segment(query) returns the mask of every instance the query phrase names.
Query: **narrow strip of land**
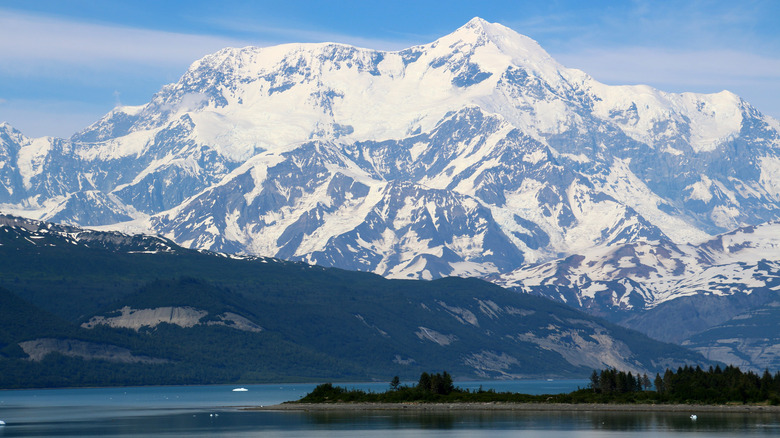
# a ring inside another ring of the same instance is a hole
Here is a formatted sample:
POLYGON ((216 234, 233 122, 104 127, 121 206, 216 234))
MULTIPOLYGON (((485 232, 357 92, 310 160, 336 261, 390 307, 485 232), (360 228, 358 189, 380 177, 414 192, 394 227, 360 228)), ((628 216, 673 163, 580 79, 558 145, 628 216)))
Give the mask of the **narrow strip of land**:
POLYGON ((300 400, 254 409, 285 411, 429 411, 437 412, 462 411, 615 412, 655 412, 688 413, 694 421, 698 412, 763 413, 780 414, 780 371, 774 376, 767 371, 760 377, 751 371, 743 374, 737 367, 713 368, 707 371, 687 366, 679 368, 677 373, 667 369, 663 376, 656 374, 654 391, 649 390, 652 385, 648 376, 634 377, 632 373, 609 369, 592 372, 590 386, 567 394, 539 395, 478 390, 470 391, 455 387, 451 377, 447 372, 431 374, 423 372, 416 386, 401 386, 399 376, 394 377, 388 390, 382 393, 375 393, 335 386, 330 383, 321 384, 300 400))
POLYGON ((780 406, 740 405, 699 405, 677 404, 596 404, 584 403, 580 404, 560 403, 503 403, 499 402, 477 403, 468 402, 458 403, 366 403, 362 402, 354 403, 345 402, 343 403, 287 403, 276 405, 245 408, 249 410, 280 411, 424 411, 438 412, 459 411, 540 411, 553 412, 557 411, 570 412, 585 412, 589 411, 600 412, 671 412, 698 413, 702 412, 765 413, 780 414, 780 406))

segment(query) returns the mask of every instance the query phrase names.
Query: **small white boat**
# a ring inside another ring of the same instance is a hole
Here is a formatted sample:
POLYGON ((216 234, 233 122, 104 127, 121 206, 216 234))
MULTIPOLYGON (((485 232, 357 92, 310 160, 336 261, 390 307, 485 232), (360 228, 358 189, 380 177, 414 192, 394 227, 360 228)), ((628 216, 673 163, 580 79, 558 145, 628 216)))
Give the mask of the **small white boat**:
POLYGON ((236 392, 247 392, 248 390, 249 389, 242 387, 238 387, 240 388, 235 388, 231 391, 236 392))
POLYGON ((3 426, 7 424, 2 420, 0 420, 0 426, 3 426))
POLYGON ((690 416, 691 420, 696 421, 698 417, 696 416, 698 415, 693 414, 690 416))

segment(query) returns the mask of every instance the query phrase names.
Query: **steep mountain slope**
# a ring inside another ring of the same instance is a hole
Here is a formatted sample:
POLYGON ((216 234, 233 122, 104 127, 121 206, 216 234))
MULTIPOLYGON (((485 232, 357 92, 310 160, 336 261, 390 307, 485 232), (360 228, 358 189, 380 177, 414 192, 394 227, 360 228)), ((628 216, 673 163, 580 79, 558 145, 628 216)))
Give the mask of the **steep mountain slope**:
POLYGON ((676 298, 698 295, 704 293, 717 296, 727 296, 738 292, 749 294, 753 289, 770 288, 780 285, 776 272, 780 269, 780 222, 772 222, 759 225, 740 228, 695 245, 675 243, 667 240, 634 242, 600 248, 544 263, 524 266, 516 271, 504 274, 493 280, 506 287, 522 289, 529 291, 533 288, 551 287, 546 294, 579 307, 605 310, 611 308, 628 312, 652 308, 676 298), (552 290, 557 286, 562 286, 561 294, 556 295, 552 290), (566 288, 576 288, 578 292, 565 291, 566 288))
POLYGON ((116 229, 153 231, 189 247, 278 257, 371 272, 395 278, 435 278, 451 275, 485 275, 509 272, 528 262, 541 262, 611 244, 667 239, 678 245, 703 240, 717 233, 778 218, 780 125, 732 94, 670 94, 642 86, 604 86, 582 72, 561 66, 533 41, 505 27, 476 18, 458 30, 434 42, 396 52, 384 52, 336 44, 293 44, 263 48, 225 49, 195 62, 177 83, 165 86, 146 106, 118 108, 70 139, 28 139, 8 125, 0 125, 0 201, 5 211, 85 225, 110 225, 116 229))
POLYGON ((746 338, 739 342, 745 332, 761 333, 779 320, 772 320, 771 306, 777 301, 780 288, 780 223, 773 222, 734 230, 697 245, 677 245, 668 241, 630 243, 596 250, 541 264, 526 266, 491 280, 506 287, 555 299, 645 333, 656 339, 693 346, 712 360, 735 359, 737 365, 759 369, 780 367, 777 355, 768 353, 774 348, 775 340, 767 335, 753 341, 746 338), (750 315, 764 315, 757 320, 750 315))
POLYGON ((88 231, 5 216, 0 224, 0 257, 9 262, 0 264, 0 383, 1 387, 126 384, 165 384, 274 381, 384 379, 395 374, 412 378, 424 370, 445 369, 462 378, 585 376, 594 368, 612 367, 650 372, 687 363, 709 363, 701 356, 679 346, 665 344, 546 299, 508 291, 481 280, 453 278, 431 281, 389 280, 373 275, 264 258, 236 258, 184 249, 160 238, 88 231))
POLYGON ((746 368, 754 368, 775 369, 780 363, 780 338, 777 334, 777 323, 780 318, 779 310, 780 306, 776 295, 765 304, 751 309, 737 315, 725 322, 718 324, 692 336, 682 344, 715 360, 740 365, 746 368))

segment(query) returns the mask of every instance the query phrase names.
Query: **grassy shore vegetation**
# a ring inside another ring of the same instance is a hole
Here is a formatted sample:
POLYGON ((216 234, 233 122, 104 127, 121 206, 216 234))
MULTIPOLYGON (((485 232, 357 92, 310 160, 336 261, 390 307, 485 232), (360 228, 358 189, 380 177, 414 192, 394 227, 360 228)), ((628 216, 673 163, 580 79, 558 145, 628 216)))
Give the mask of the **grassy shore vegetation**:
POLYGON ((566 394, 536 395, 488 390, 465 390, 454 385, 452 378, 447 372, 433 374, 423 373, 415 386, 401 385, 398 377, 394 377, 387 392, 378 393, 346 388, 327 383, 319 385, 310 393, 301 399, 299 403, 405 403, 412 402, 435 403, 457 403, 461 402, 478 403, 499 402, 512 403, 589 403, 640 404, 755 404, 780 405, 780 372, 773 375, 767 370, 761 376, 751 371, 743 372, 738 367, 728 366, 723 369, 717 367, 704 370, 699 367, 685 366, 674 371, 668 369, 662 374, 657 374, 652 382, 646 374, 640 375, 609 369, 593 372, 588 386, 566 394))

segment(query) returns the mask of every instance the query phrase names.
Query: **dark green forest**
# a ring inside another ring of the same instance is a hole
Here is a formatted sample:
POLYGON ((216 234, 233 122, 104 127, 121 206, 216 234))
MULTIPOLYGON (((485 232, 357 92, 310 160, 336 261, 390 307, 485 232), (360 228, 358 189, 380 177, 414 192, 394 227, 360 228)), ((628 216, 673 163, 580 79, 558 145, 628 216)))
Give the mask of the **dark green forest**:
POLYGON ((532 333, 542 339, 572 333, 591 342, 604 336, 626 347, 627 360, 648 367, 660 358, 669 363, 707 363, 703 357, 681 347, 663 343, 543 298, 512 292, 478 279, 448 278, 431 281, 389 280, 370 273, 353 272, 267 258, 237 258, 185 249, 161 238, 95 232, 18 220, 0 230, 0 388, 288 382, 375 381, 394 374, 410 380, 428 368, 445 367, 460 379, 490 378, 508 375, 528 377, 583 378, 591 371, 588 367, 567 361, 560 353, 517 337, 516 333, 532 333), (164 322, 136 329, 98 325, 87 328, 81 326, 96 316, 108 318, 120 314, 120 309, 153 309, 162 307, 191 308, 207 313, 197 325, 186 327, 164 322), (153 359, 147 362, 113 361, 51 352, 38 360, 31 360, 19 344, 40 339, 88 343, 92 350, 123 348, 134 356, 153 359), (221 315, 234 313, 263 329, 255 333, 220 324, 221 315), (511 358, 504 369, 483 369, 469 364, 493 357, 511 358))
POLYGON ((478 403, 502 402, 507 403, 567 403, 646 404, 706 404, 710 405, 743 404, 780 405, 780 371, 773 375, 767 370, 760 376, 751 371, 743 372, 737 367, 729 366, 722 369, 718 366, 704 370, 699 367, 684 366, 674 371, 669 369, 655 376, 654 385, 646 374, 634 375, 630 372, 607 369, 593 372, 588 387, 564 394, 533 395, 480 389, 475 391, 467 390, 454 386, 450 375, 446 372, 433 374, 422 373, 416 386, 399 385, 397 377, 392 380, 387 391, 380 393, 369 392, 337 386, 330 383, 320 385, 296 403, 404 403, 408 402, 451 403, 465 402, 478 403))
POLYGON ((657 375, 655 379, 655 385, 661 401, 686 402, 692 400, 712 404, 722 404, 732 402, 755 403, 767 402, 773 405, 780 405, 780 371, 773 375, 766 369, 760 376, 752 371, 743 372, 738 367, 728 366, 722 369, 719 365, 704 372, 699 366, 679 368, 676 373, 668 369, 663 375, 657 375))

